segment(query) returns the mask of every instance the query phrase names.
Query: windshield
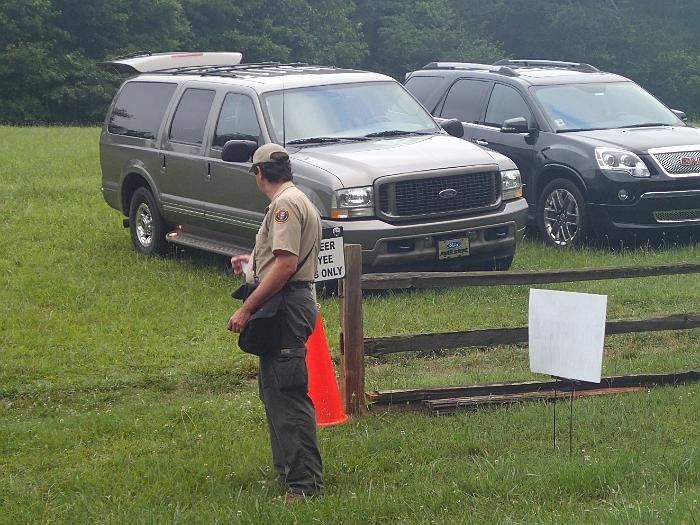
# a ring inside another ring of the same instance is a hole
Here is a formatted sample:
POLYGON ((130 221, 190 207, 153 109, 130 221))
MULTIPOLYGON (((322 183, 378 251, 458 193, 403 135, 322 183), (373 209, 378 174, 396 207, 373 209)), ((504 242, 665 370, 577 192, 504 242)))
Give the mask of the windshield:
POLYGON ((292 89, 284 91, 284 98, 281 90, 263 95, 263 107, 275 140, 289 143, 293 141, 312 142, 304 139, 326 138, 330 140, 363 137, 373 134, 386 135, 399 135, 409 133, 438 133, 440 129, 429 114, 396 82, 367 82, 354 84, 340 84, 292 89), (282 129, 284 121, 284 134, 282 129))
POLYGON ((533 88, 535 96, 547 114, 556 131, 571 131, 649 126, 654 125, 678 125, 682 123, 673 113, 649 93, 632 82, 617 82, 615 83, 597 83, 541 86, 533 88))

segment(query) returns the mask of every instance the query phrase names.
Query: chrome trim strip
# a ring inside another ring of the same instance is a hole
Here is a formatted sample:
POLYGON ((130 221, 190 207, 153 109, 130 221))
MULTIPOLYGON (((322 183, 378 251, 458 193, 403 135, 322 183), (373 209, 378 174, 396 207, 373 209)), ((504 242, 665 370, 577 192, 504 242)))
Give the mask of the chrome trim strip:
POLYGON ((700 196, 700 190, 684 190, 682 191, 677 191, 655 192, 647 192, 640 195, 640 199, 645 199, 668 198, 685 197, 700 196))
POLYGON ((205 216, 205 212, 194 208, 189 208, 185 206, 168 203, 162 203, 163 210, 165 210, 201 218, 205 216))
POLYGON ((693 151, 700 150, 700 144, 693 145, 689 145, 675 146, 655 148, 651 148, 647 150, 649 154, 653 155, 663 153, 675 153, 689 151, 693 151))
POLYGON ((261 222, 256 224, 249 222, 226 215, 207 212, 205 215, 207 219, 217 222, 222 223, 234 225, 238 226, 252 230, 256 232, 259 230, 261 222))
POLYGON ((257 232, 260 226, 260 223, 254 223, 243 220, 220 214, 210 212, 206 212, 180 205, 167 203, 163 203, 163 207, 165 210, 190 216, 201 218, 205 218, 212 221, 227 224, 239 226, 257 232))

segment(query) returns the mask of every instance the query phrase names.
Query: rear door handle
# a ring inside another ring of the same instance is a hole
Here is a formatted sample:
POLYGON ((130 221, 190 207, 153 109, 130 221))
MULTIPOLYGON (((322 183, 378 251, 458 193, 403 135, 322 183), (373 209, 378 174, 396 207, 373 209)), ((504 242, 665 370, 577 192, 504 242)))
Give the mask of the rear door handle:
POLYGON ((207 165, 205 178, 207 181, 211 180, 211 162, 207 162, 207 165))
POLYGON ((481 139, 475 139, 474 142, 479 145, 482 146, 488 146, 489 144, 489 142, 481 139))

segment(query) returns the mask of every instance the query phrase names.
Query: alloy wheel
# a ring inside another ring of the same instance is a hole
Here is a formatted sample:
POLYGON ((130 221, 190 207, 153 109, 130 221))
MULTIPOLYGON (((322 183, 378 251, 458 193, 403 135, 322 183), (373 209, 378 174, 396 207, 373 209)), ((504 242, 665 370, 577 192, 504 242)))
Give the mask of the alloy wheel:
POLYGON ((136 227, 136 233, 139 243, 144 247, 149 247, 152 242, 153 236, 153 219, 150 208, 146 203, 143 202, 139 204, 136 213, 136 219, 135 223, 136 227))
POLYGON ((576 199, 572 193, 565 189, 561 188, 557 188, 550 193, 547 198, 544 205, 544 214, 543 219, 546 232, 554 244, 561 246, 569 245, 573 242, 580 230, 581 224, 581 214, 576 199))

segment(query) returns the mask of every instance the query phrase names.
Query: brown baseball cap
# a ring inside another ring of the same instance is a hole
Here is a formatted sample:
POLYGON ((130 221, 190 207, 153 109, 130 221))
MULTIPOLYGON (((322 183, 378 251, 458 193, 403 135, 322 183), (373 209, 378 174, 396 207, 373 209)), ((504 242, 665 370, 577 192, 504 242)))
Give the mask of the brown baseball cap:
POLYGON ((268 143, 258 148, 254 153, 252 159, 252 164, 250 171, 253 171, 255 166, 258 164, 270 162, 281 162, 289 160, 289 154, 283 146, 275 143, 268 143))

